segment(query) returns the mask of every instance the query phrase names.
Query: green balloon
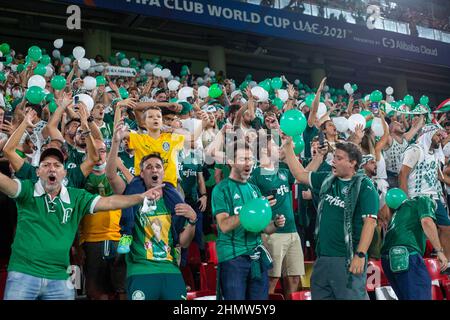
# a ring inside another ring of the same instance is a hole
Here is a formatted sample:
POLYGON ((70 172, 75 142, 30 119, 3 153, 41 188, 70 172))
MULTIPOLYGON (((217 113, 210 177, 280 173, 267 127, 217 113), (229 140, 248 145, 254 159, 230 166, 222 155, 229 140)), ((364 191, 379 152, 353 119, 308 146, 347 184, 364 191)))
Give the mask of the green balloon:
POLYGON ((428 105, 429 101, 429 97, 424 95, 420 98, 420 104, 424 105, 428 105))
POLYGON ((45 98, 47 102, 55 101, 54 100, 54 94, 52 93, 48 93, 45 98))
POLYGON ((287 135, 293 137, 302 134, 305 129, 307 124, 307 120, 302 112, 296 109, 292 109, 287 111, 281 116, 280 123, 280 129, 287 135))
POLYGON ((247 74, 246 78, 244 79, 247 81, 252 81, 253 76, 251 75, 253 74, 247 74))
POLYGON ((186 70, 182 70, 180 73, 181 76, 184 77, 188 75, 188 71, 186 70))
POLYGON ((104 76, 100 75, 101 76, 97 76, 96 79, 97 87, 99 87, 101 85, 106 85, 106 78, 104 76))
POLYGON ((0 51, 5 55, 9 53, 10 51, 10 47, 8 43, 2 43, 0 46, 0 51))
POLYGON ((276 77, 271 80, 271 88, 275 90, 281 89, 283 83, 280 77, 276 77))
POLYGON ((122 99, 127 99, 129 97, 129 93, 128 92, 125 88, 121 87, 119 90, 120 95, 122 99))
POLYGON ((186 71, 190 68, 186 65, 183 65, 181 70, 184 70, 186 71))
POLYGON ((411 107, 414 103, 414 98, 410 95, 409 94, 405 96, 403 100, 404 104, 406 104, 406 105, 411 107))
POLYGON ((0 81, 5 81, 6 79, 5 73, 4 72, 0 72, 0 81))
POLYGON ((259 86, 263 88, 264 89, 269 92, 271 88, 271 84, 266 80, 262 81, 259 84, 259 86))
POLYGON ((406 194, 402 189, 398 188, 392 188, 391 190, 390 188, 386 194, 385 200, 388 207, 395 210, 399 208, 408 198, 406 194))
POLYGON ((51 80, 51 86, 56 90, 62 90, 66 85, 66 80, 63 76, 57 75, 58 76, 54 76, 51 80))
POLYGON ((17 72, 19 72, 19 73, 23 71, 25 68, 24 64, 19 64, 17 67, 17 72))
POLYGON ((42 58, 42 50, 37 46, 33 46, 29 48, 28 53, 29 56, 32 60, 37 62, 38 61, 42 58))
POLYGON ((284 103, 280 98, 277 97, 273 99, 272 104, 276 106, 279 110, 282 110, 284 103))
POLYGON ((239 213, 239 217, 242 227, 248 231, 258 233, 264 230, 268 226, 272 219, 272 210, 267 199, 257 198, 249 201, 244 204, 241 209, 239 213))
POLYGON ((6 55, 6 59, 5 64, 7 65, 11 64, 13 60, 12 56, 8 55, 7 57, 6 55))
POLYGON ((223 92, 219 86, 217 85, 219 84, 213 84, 209 89, 208 93, 210 97, 214 99, 220 97, 223 93, 223 92))
POLYGON ((39 104, 45 98, 45 94, 44 90, 40 87, 36 86, 33 86, 29 88, 28 89, 25 96, 28 101, 33 104, 39 104))
POLYGON ((51 63, 51 59, 49 55, 43 55, 41 60, 40 63, 44 65, 45 66, 46 66, 51 63))
POLYGON ((305 101, 306 105, 311 108, 313 102, 315 98, 315 94, 308 94, 310 95, 306 96, 305 101))
POLYGON ((302 136, 303 135, 293 136, 294 152, 297 156, 298 155, 303 151, 305 147, 305 143, 302 136))
POLYGON ((56 110, 58 106, 57 105, 55 101, 53 100, 52 102, 51 100, 48 106, 48 110, 49 108, 50 113, 54 113, 56 110))
POLYGON ((239 88, 240 88, 240 90, 244 92, 245 90, 249 85, 249 81, 248 80, 244 80, 246 81, 242 82, 239 88))
POLYGON ((46 68, 44 64, 39 63, 34 70, 34 74, 37 75, 39 75, 44 76, 46 72, 46 68))
POLYGON ((354 84, 351 86, 354 92, 356 92, 358 88, 359 87, 355 84, 354 84))
MULTIPOLYGON (((371 111, 365 110, 363 110, 359 113, 365 118, 370 115, 374 115, 373 114, 371 111)), ((372 124, 373 119, 372 119, 368 121, 366 119, 366 124, 365 128, 370 128, 372 124)))
POLYGON ((381 92, 382 91, 376 90, 374 91, 370 94, 370 101, 373 102, 380 102, 382 100, 383 96, 381 92))

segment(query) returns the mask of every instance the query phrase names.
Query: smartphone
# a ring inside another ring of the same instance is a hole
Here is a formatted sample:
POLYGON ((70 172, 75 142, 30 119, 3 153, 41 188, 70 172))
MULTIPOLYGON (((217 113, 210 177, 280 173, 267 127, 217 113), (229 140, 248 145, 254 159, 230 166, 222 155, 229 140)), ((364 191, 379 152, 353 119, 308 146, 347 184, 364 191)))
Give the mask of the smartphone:
POLYGON ((75 111, 78 111, 79 109, 78 105, 79 101, 79 96, 74 96, 73 100, 74 108, 75 111))
POLYGON ((372 113, 377 116, 379 113, 379 103, 377 102, 373 102, 371 105, 372 113))
POLYGON ((13 114, 11 111, 6 112, 4 113, 4 117, 3 121, 5 124, 7 120, 10 124, 12 122, 13 114))
POLYGON ((324 134, 321 130, 319 133, 319 145, 320 145, 319 147, 321 148, 325 146, 325 139, 324 134))

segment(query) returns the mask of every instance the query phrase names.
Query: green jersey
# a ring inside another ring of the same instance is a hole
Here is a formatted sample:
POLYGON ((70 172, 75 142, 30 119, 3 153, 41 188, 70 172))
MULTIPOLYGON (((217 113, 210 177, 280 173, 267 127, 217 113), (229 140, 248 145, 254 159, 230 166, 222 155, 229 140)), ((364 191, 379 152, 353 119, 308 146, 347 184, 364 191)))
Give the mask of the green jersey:
POLYGON ((184 152, 180 152, 178 162, 178 169, 179 175, 181 179, 181 186, 184 192, 185 196, 186 202, 191 203, 195 203, 198 199, 198 177, 199 173, 202 173, 202 168, 201 159, 197 153, 192 150, 185 156, 184 152))
MULTIPOLYGON (((214 217, 220 213, 227 213, 231 216, 237 215, 242 207, 247 201, 260 197, 261 193, 257 186, 247 183, 242 183, 227 177, 214 187, 212 194, 212 209, 214 217)), ((262 243, 260 233, 255 233, 247 231, 240 224, 237 228, 227 233, 223 233, 218 227, 218 236, 216 244, 219 262, 224 262, 235 258, 241 255, 248 253, 262 243)))
POLYGON ((156 208, 143 203, 139 208, 138 212, 135 215, 135 226, 133 230, 133 241, 130 247, 130 253, 126 255, 127 269, 127 277, 136 275, 162 273, 181 273, 176 263, 171 224, 171 214, 166 207, 163 199, 159 199, 156 203, 156 208))
POLYGON ((133 176, 135 175, 134 162, 135 161, 134 154, 129 154, 128 152, 124 151, 118 153, 119 158, 121 159, 124 165, 129 171, 133 176))
POLYGON ((218 169, 222 171, 223 176, 223 180, 229 177, 231 170, 229 166, 225 164, 217 164, 217 162, 214 166, 215 169, 218 169))
POLYGON ((314 137, 318 135, 319 131, 319 129, 315 126, 311 127, 308 125, 307 125, 305 130, 303 133, 303 137, 305 144, 304 156, 307 158, 310 158, 311 156, 311 143, 314 137))
POLYGON ((85 151, 81 151, 74 147, 69 144, 67 144, 68 148, 68 158, 66 162, 66 165, 67 169, 74 168, 82 164, 86 157, 86 155, 85 151))
MULTIPOLYGON (((346 248, 344 236, 344 204, 345 196, 350 180, 345 180, 337 178, 331 188, 331 192, 325 195, 321 216, 319 233, 318 237, 319 241, 316 251, 318 256, 346 257, 346 248)), ((353 217, 352 232, 354 251, 358 247, 364 221, 363 219, 369 217, 377 219, 379 207, 379 198, 375 187, 368 179, 364 179, 361 185, 353 217)), ((310 186, 318 193, 324 180, 332 173, 326 172, 310 172, 310 186)))
POLYGON ((273 218, 277 215, 284 215, 286 219, 285 226, 277 229, 277 233, 289 233, 296 232, 295 220, 294 217, 293 206, 292 191, 291 186, 295 183, 295 179, 289 170, 281 167, 276 170, 271 170, 259 167, 253 171, 249 182, 257 186, 264 196, 274 195, 275 199, 277 200, 276 204, 272 208, 273 218))
POLYGON ((85 189, 89 192, 93 194, 97 194, 103 196, 109 196, 114 194, 114 193, 105 173, 100 175, 96 175, 92 173, 88 176, 85 186, 85 189))
POLYGON ((436 202, 429 197, 425 196, 420 196, 406 202, 397 210, 396 210, 391 220, 386 233, 384 243, 381 250, 382 254, 389 254, 389 249, 395 246, 405 246, 410 253, 418 253, 422 255, 425 253, 426 241, 426 236, 422 228, 421 221, 424 218, 429 217, 436 221, 435 212, 436 206, 436 202))
POLYGON ((102 126, 99 127, 99 129, 102 135, 103 140, 106 146, 107 150, 110 150, 112 142, 113 132, 113 127, 112 129, 113 123, 109 123, 103 122, 102 126))
MULTIPOLYGON (((63 185, 67 187, 80 188, 84 188, 85 182, 86 182, 86 178, 82 172, 79 166, 73 168, 67 169, 67 174, 63 181, 63 185)), ((22 180, 31 180, 34 182, 38 182, 38 177, 36 173, 37 168, 25 161, 21 168, 15 173, 15 177, 22 180)))
POLYGON ((8 271, 15 271, 42 278, 56 280, 65 280, 69 278, 68 268, 70 264, 69 253, 80 222, 84 215, 92 213, 100 197, 92 194, 82 189, 68 188, 62 187, 60 194, 53 199, 46 193, 40 181, 36 183, 30 180, 16 180, 19 185, 18 191, 14 198, 17 206, 18 220, 8 271))

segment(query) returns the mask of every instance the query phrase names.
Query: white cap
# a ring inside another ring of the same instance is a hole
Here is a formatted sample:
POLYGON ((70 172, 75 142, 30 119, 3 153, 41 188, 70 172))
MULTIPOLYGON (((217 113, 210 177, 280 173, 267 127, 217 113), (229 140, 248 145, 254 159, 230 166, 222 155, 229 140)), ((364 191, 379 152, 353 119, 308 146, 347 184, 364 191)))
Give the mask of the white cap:
POLYGON ((236 95, 241 94, 242 96, 242 92, 240 90, 236 90, 232 92, 230 96, 231 98, 232 101, 236 95))

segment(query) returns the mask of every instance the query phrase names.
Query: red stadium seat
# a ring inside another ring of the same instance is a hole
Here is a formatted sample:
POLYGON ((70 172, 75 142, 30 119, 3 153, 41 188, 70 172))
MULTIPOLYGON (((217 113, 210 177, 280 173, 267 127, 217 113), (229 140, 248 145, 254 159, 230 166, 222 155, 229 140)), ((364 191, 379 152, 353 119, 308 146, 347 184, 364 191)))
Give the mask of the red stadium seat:
POLYGON ((187 300, 193 300, 197 298, 208 296, 212 296, 217 294, 216 293, 215 291, 207 290, 205 291, 196 291, 188 292, 187 295, 187 300))
POLYGON ((195 281, 192 272, 191 268, 188 265, 185 266, 180 268, 181 270, 182 275, 185 282, 186 286, 188 286, 192 289, 190 290, 195 290, 196 288, 195 281))
POLYGON ((217 279, 217 266, 213 264, 210 264, 202 263, 199 270, 200 272, 200 290, 205 291, 209 290, 210 291, 216 291, 217 279))
POLYGON ((206 242, 205 247, 206 245, 207 258, 207 262, 216 265, 218 264, 218 260, 216 248, 216 242, 214 241, 210 241, 212 242, 206 242))
POLYGON ((441 281, 441 287, 444 293, 445 297, 446 300, 450 300, 450 279, 446 279, 441 281))
POLYGON ((433 251, 433 247, 430 241, 427 239, 426 241, 426 245, 425 252, 423 257, 426 258, 431 258, 431 254, 433 251))
POLYGON ((443 300, 443 294, 441 288, 439 284, 432 284, 432 300, 443 300))
POLYGON ((440 269, 438 260, 433 258, 425 258, 424 261, 432 281, 435 280, 442 280, 447 279, 447 276, 440 273, 440 269))
POLYGON ((303 290, 305 291, 300 291, 291 293, 289 296, 289 300, 311 300, 311 292, 308 290, 303 290))
POLYGON ((367 271, 367 275, 366 290, 370 292, 374 291, 376 287, 388 286, 389 282, 385 274, 381 264, 381 260, 376 260, 370 259, 368 262, 367 271))
POLYGON ((274 294, 269 294, 269 300, 285 300, 283 294, 279 293, 272 293, 274 294))

